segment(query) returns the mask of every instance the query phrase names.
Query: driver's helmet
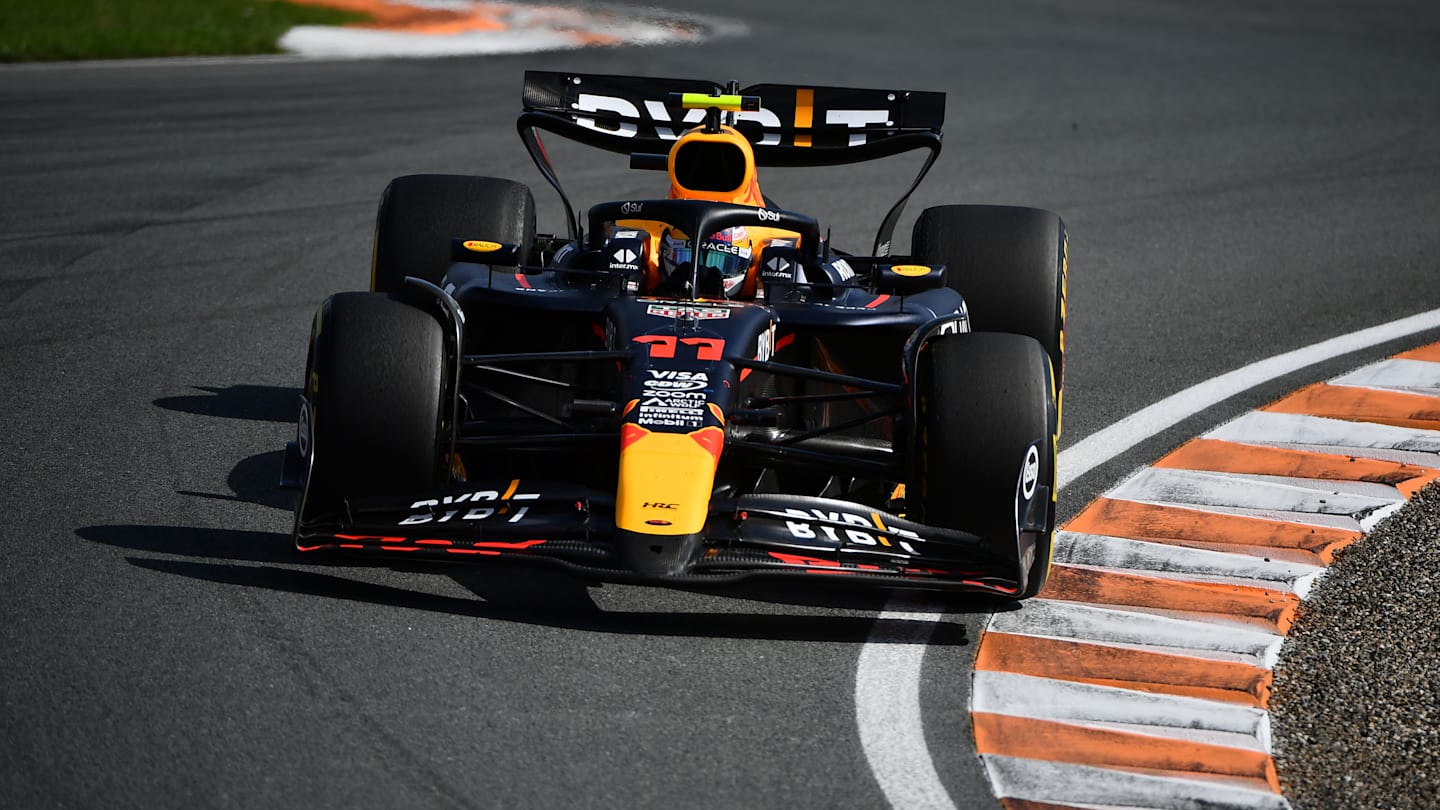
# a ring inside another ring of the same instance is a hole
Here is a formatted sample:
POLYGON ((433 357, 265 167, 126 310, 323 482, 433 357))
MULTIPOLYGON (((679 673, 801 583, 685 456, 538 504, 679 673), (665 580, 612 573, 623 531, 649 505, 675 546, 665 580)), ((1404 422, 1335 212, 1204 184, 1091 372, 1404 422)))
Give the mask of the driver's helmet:
MULTIPOLYGON (((702 297, 731 299, 754 293, 746 288, 746 282, 752 266, 753 247, 747 228, 739 226, 716 233, 701 241, 699 248, 698 287, 695 293, 702 297)), ((687 282, 694 248, 690 239, 681 231, 670 229, 661 236, 659 269, 664 287, 677 288, 687 282)))

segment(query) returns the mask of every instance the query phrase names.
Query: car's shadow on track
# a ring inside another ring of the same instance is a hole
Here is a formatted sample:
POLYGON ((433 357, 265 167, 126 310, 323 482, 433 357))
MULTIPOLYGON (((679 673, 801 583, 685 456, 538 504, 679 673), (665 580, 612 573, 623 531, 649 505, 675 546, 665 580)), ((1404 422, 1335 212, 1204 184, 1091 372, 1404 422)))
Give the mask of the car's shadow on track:
MULTIPOLYGON (((614 634, 769 640, 913 643, 920 619, 850 615, 742 611, 606 611, 595 604, 589 592, 597 583, 556 571, 513 564, 463 568, 455 565, 364 560, 349 556, 301 556, 283 533, 162 526, 104 525, 79 528, 76 535, 88 541, 147 554, 178 555, 202 560, 127 555, 127 562, 148 570, 210 582, 485 619, 614 634), (347 577, 343 572, 357 567, 448 576, 477 596, 473 599, 424 592, 347 577)), ((786 604, 873 611, 883 605, 887 593, 834 587, 821 588, 803 583, 795 586, 770 584, 721 589, 696 589, 699 593, 786 604)), ((929 634, 928 645, 962 646, 971 643, 963 624, 941 620, 929 634)), ((951 600, 947 605, 951 612, 972 612, 997 609, 992 600, 951 600)))
POLYGON ((205 392, 200 395, 163 397, 155 400, 153 404, 162 408, 196 415, 269 422, 294 422, 298 417, 300 402, 300 389, 292 387, 255 385, 232 385, 227 387, 191 386, 194 390, 205 392))
MULTIPOLYGON (((230 419, 293 424, 298 418, 300 402, 300 389, 291 387, 241 384, 223 387, 190 386, 203 394, 165 397, 154 400, 155 406, 169 410, 198 415, 230 419)), ((278 487, 283 461, 283 450, 276 450, 241 459, 227 476, 227 484, 232 493, 221 493, 180 490, 179 494, 199 498, 246 502, 284 510, 294 509, 295 493, 278 487)))
POLYGON ((247 457, 236 464, 227 476, 226 483, 232 493, 218 493, 189 490, 176 490, 177 494, 204 499, 246 502, 287 511, 294 509, 298 493, 294 490, 282 489, 279 485, 283 464, 284 450, 276 450, 247 457))

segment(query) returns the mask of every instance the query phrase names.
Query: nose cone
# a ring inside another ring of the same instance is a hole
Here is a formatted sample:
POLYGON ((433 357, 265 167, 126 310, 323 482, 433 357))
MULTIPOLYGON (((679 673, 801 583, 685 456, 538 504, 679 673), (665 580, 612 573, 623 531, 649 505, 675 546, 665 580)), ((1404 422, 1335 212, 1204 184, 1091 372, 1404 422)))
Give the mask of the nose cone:
POLYGON ((687 574, 703 547, 701 533, 682 535, 652 535, 618 530, 615 539, 615 548, 620 561, 628 569, 647 578, 662 579, 672 579, 682 577, 687 574))

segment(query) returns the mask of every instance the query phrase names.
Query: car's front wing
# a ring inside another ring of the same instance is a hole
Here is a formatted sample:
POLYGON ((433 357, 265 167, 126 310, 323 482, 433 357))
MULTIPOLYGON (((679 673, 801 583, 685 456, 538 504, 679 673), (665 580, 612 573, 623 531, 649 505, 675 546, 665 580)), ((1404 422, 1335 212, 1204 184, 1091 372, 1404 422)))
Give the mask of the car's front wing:
MULTIPOLYGON (((417 498, 380 498, 349 502, 341 513, 317 517, 296 528, 296 545, 301 551, 338 550, 461 560, 526 560, 560 565, 580 574, 604 580, 683 585, 730 582, 761 576, 818 576, 887 586, 984 592, 1013 596, 1021 590, 1019 556, 988 553, 975 535, 920 524, 881 510, 842 500, 776 494, 752 495, 712 503, 708 521, 680 567, 661 576, 633 571, 616 548, 613 500, 572 485, 513 481, 489 486, 473 485, 452 494, 417 498)), ((655 544, 678 543, 678 538, 656 535, 655 544)))

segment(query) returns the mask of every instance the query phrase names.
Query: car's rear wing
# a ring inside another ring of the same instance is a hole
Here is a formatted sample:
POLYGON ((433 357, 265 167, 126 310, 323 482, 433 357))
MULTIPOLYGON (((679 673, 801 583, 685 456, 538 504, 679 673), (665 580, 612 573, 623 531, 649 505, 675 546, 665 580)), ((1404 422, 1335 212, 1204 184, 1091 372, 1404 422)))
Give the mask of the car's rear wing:
POLYGON ((758 166, 825 166, 861 162, 917 149, 929 149, 929 156, 910 187, 887 215, 876 238, 875 255, 888 255, 891 233, 904 205, 940 153, 945 95, 939 92, 863 89, 762 83, 741 89, 708 81, 535 71, 526 71, 523 92, 523 111, 516 124, 538 169, 559 192, 566 209, 571 238, 579 238, 579 222, 539 140, 537 130, 542 129, 594 147, 632 156, 632 165, 646 165, 648 158, 664 155, 685 130, 705 122, 705 109, 687 109, 673 100, 680 94, 716 96, 726 93, 759 98, 758 107, 732 113, 737 128, 751 141, 758 166))

